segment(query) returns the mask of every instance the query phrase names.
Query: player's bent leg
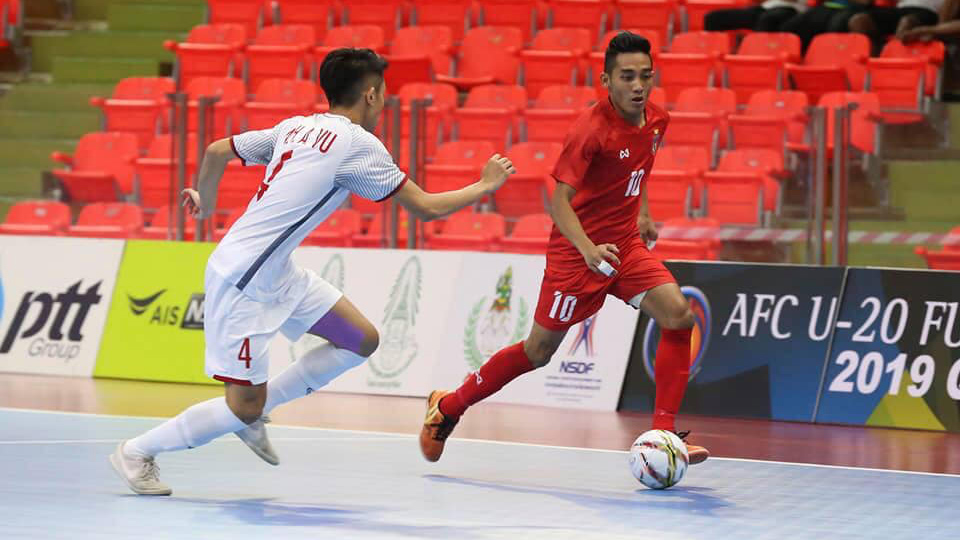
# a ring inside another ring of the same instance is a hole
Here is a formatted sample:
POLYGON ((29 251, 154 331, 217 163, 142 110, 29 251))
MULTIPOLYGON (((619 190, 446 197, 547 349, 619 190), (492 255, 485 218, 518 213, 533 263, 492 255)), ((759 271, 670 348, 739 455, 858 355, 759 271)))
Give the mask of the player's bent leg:
POLYGON ((227 402, 232 412, 247 425, 235 433, 254 453, 266 462, 275 466, 279 464, 279 459, 268 437, 265 424, 269 422, 269 418, 264 414, 267 392, 267 384, 248 386, 230 383, 226 383, 225 390, 227 402))
MULTIPOLYGON (((646 292, 639 306, 655 320, 660 328, 661 336, 655 359, 655 377, 656 391, 653 421, 653 429, 663 429, 676 432, 675 420, 689 380, 690 350, 690 341, 695 319, 689 304, 676 283, 665 283, 646 292)), ((691 464, 697 464, 707 459, 709 452, 704 448, 688 443, 688 451, 691 464)))
POLYGON ((246 386, 227 384, 226 397, 219 397, 193 405, 178 415, 137 437, 121 443, 109 458, 114 469, 135 493, 149 495, 168 495, 173 491, 159 480, 159 471, 154 458, 158 453, 181 450, 201 446, 225 434, 243 429, 249 421, 255 421, 259 418, 265 394, 265 385, 246 386))
POLYGON ((566 330, 554 331, 535 323, 527 340, 507 347, 497 352, 478 370, 467 377, 458 389, 452 392, 435 390, 428 396, 426 417, 420 435, 421 452, 428 461, 435 462, 441 457, 447 439, 467 408, 495 393, 512 380, 536 368, 546 366, 566 335, 566 330))

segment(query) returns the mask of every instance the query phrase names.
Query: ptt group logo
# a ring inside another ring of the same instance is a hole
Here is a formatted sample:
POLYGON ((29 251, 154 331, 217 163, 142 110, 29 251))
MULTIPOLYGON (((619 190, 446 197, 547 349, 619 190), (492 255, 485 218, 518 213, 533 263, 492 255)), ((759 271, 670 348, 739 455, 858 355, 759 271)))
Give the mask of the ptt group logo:
MULTIPOLYGON (((688 299, 695 318, 695 325, 692 332, 691 341, 691 353, 689 375, 689 380, 693 379, 702 367, 702 362, 709 344, 712 320, 711 308, 707 297, 702 291, 695 287, 689 286, 682 286, 680 292, 688 299)), ((655 322, 651 317, 645 329, 642 354, 644 368, 651 380, 655 381, 655 355, 661 332, 655 322)))

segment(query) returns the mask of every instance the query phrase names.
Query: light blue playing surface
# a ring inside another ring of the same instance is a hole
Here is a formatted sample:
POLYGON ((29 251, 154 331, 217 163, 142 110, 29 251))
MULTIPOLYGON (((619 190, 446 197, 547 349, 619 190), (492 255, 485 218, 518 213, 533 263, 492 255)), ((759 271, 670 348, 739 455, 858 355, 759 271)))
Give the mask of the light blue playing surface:
POLYGON ((174 487, 173 497, 134 496, 112 470, 106 458, 118 443, 159 423, 154 419, 49 413, 0 409, 0 538, 175 538, 180 539, 325 538, 348 539, 388 538, 525 539, 818 539, 960 539, 956 523, 960 492, 960 477, 766 462, 717 459, 690 468, 680 485, 662 492, 642 488, 630 474, 625 453, 463 440, 450 440, 441 463, 429 464, 422 459, 413 436, 272 426, 268 427, 282 462, 278 468, 263 463, 232 435, 198 449, 159 456, 162 480, 174 487))

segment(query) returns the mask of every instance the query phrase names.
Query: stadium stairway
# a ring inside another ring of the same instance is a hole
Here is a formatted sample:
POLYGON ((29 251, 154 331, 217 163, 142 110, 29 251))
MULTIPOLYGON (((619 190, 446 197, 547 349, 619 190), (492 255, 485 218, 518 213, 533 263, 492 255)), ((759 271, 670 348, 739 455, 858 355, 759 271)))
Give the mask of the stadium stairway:
POLYGON ((0 195, 3 199, 0 216, 5 215, 7 206, 17 199, 42 196, 43 172, 55 168, 49 157, 52 151, 71 151, 83 133, 100 130, 100 112, 88 103, 92 95, 109 96, 116 82, 127 76, 155 76, 168 69, 174 58, 162 45, 164 39, 183 39, 190 28, 204 21, 205 5, 204 0, 74 0, 73 21, 49 21, 58 14, 55 0, 39 0, 26 3, 27 28, 25 34, 32 54, 30 75, 26 81, 14 86, 0 98, 0 195))

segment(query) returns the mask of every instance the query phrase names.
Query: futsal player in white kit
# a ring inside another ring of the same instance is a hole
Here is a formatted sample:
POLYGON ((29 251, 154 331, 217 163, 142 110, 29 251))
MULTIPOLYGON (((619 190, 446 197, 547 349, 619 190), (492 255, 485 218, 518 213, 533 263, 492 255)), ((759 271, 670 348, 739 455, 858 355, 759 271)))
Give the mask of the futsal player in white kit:
POLYGON ((272 129, 248 132, 214 142, 208 148, 200 168, 197 189, 183 190, 184 206, 197 218, 210 218, 216 206, 217 187, 227 162, 237 157, 246 163, 267 164, 265 177, 248 206, 211 255, 206 268, 204 325, 206 374, 225 383, 225 396, 199 403, 141 435, 121 443, 109 458, 114 468, 136 494, 169 495, 173 491, 161 482, 154 458, 158 453, 199 447, 225 434, 235 433, 261 458, 275 466, 279 461, 267 437, 263 416, 280 404, 308 395, 352 367, 358 366, 378 348, 378 331, 341 292, 311 271, 294 265, 290 254, 312 230, 344 202, 351 192, 377 202, 392 197, 421 220, 435 219, 462 209, 498 189, 515 170, 509 159, 496 155, 490 158, 479 180, 461 189, 442 193, 425 193, 398 168, 381 142, 372 134, 384 106, 386 62, 370 49, 338 49, 327 55, 320 69, 320 83, 330 104, 330 113, 286 119, 272 129), (325 338, 328 342, 313 349, 268 382, 268 343, 278 332, 295 341, 307 332, 325 338))

